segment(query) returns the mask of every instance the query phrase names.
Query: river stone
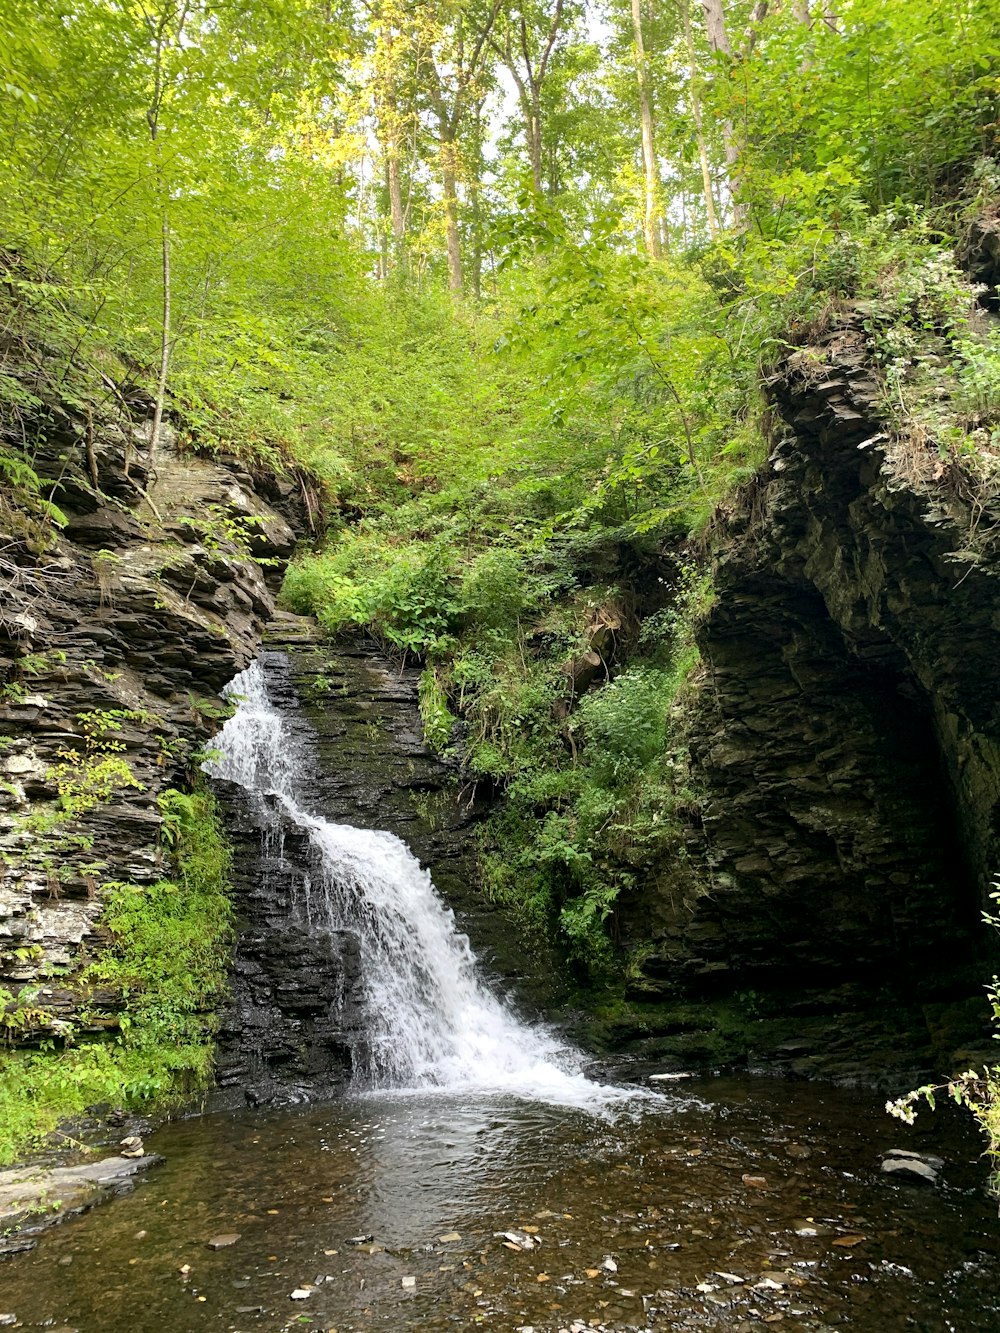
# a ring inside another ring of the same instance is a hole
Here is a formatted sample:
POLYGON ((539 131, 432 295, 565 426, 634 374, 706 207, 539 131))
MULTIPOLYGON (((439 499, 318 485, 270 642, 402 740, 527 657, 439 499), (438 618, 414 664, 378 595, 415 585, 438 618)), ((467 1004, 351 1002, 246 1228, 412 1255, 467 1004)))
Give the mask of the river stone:
POLYGON ((938 1172, 926 1162, 915 1156, 895 1156, 885 1158, 881 1165, 881 1171, 887 1174, 898 1175, 913 1180, 921 1180, 934 1185, 938 1179, 938 1172))
POLYGON ((901 1149, 893 1149, 882 1155, 884 1160, 892 1159, 918 1161, 923 1163, 935 1171, 939 1171, 944 1168, 945 1163, 943 1159, 933 1154, 923 1153, 901 1149))
POLYGON ((213 1250, 219 1250, 233 1245, 241 1239, 241 1233, 224 1233, 214 1237, 207 1241, 207 1247, 213 1250))

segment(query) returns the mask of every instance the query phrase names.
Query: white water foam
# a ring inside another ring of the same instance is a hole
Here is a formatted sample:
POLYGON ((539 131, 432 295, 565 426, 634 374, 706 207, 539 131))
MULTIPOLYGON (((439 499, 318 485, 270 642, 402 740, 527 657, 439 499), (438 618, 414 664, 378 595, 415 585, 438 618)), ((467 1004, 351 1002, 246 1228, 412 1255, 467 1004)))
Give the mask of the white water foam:
POLYGON ((218 755, 204 765, 207 772, 258 794, 276 796, 290 819, 307 834, 313 851, 305 907, 306 924, 315 931, 351 931, 359 941, 367 1037, 353 1054, 357 1090, 502 1092, 528 1099, 600 1111, 643 1095, 636 1090, 597 1085, 581 1073, 583 1057, 543 1027, 525 1025, 489 991, 479 976, 468 938, 457 930, 453 912, 442 902, 429 876, 402 840, 390 833, 333 823, 302 808, 295 789, 296 752, 280 713, 270 703, 261 664, 254 664, 227 687, 238 708, 217 739, 218 755))

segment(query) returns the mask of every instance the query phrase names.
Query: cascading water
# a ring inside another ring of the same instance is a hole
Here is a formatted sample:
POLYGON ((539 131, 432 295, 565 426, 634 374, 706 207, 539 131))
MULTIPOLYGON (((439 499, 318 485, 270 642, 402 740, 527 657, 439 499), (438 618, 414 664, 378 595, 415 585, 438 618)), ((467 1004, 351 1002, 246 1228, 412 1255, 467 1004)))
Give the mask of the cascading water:
POLYGON ((349 930, 359 942, 366 1033, 353 1052, 355 1088, 506 1091, 527 1098, 596 1108, 635 1094, 591 1083, 580 1071, 581 1056, 542 1028, 525 1026, 491 994, 479 977, 467 937, 456 930, 454 915, 438 896, 430 877, 402 841, 393 834, 333 823, 306 809, 297 784, 297 749, 280 713, 271 705, 261 665, 255 664, 233 681, 226 692, 237 701, 237 711, 221 729, 216 756, 205 764, 206 772, 241 786, 264 806, 269 798, 309 840, 310 862, 302 914, 309 929, 332 934, 349 930))

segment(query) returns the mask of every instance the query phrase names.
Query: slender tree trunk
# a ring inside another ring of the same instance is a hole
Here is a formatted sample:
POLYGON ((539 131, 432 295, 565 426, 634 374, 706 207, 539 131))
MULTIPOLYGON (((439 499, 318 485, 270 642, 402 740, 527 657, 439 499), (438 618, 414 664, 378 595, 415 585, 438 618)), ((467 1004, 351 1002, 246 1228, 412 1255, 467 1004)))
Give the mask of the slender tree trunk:
POLYGON ((155 399, 154 414, 150 432, 150 465, 155 468, 155 456, 162 425, 171 351, 171 244, 169 220, 165 200, 162 207, 161 226, 161 258, 162 292, 160 360, 155 399))
POLYGON ((536 194, 540 194, 542 190, 542 144, 540 90, 534 86, 531 91, 530 100, 527 108, 526 125, 533 189, 536 194))
POLYGON ((463 289, 463 273, 458 213, 457 176, 457 151, 453 132, 450 126, 442 123, 440 128, 443 193, 445 212, 447 257, 450 291, 456 296, 461 296, 463 289))
POLYGON ((794 16, 797 21, 807 26, 811 26, 811 17, 810 13, 809 0, 794 0, 793 7, 794 16))
POLYGON ((483 160, 482 151, 483 136, 482 123, 482 110, 483 104, 480 100, 475 107, 473 126, 474 161, 468 184, 472 232, 472 248, 470 268, 470 280, 473 297, 478 302, 481 297, 481 287, 483 260, 483 238, 481 193, 480 186, 483 160))
POLYGON ((661 253, 660 225, 662 217, 661 186, 656 151, 648 67, 642 31, 642 0, 631 0, 631 9, 640 104, 641 131, 644 172, 644 238, 647 252, 651 258, 659 258, 661 253))
MULTIPOLYGON (((724 151, 729 177, 729 191, 732 202, 733 222, 737 229, 742 227, 746 209, 739 199, 739 147, 733 124, 727 118, 722 125, 724 151)), ((701 0, 709 41, 713 52, 732 58, 732 50, 726 27, 722 0, 701 0)))
POLYGON ((164 175, 160 137, 160 116, 164 94, 164 57, 170 22, 176 17, 177 25, 176 41, 180 41, 186 19, 188 0, 184 0, 177 12, 172 5, 165 5, 153 30, 155 55, 153 92, 145 115, 155 162, 155 171, 160 207, 160 233, 162 297, 160 329, 160 360, 149 442, 151 467, 155 468, 155 457, 161 433, 171 353, 171 238, 168 205, 169 193, 164 175))
POLYGON ((400 158, 400 132, 396 91, 393 49, 394 40, 391 24, 386 24, 383 29, 383 45, 385 53, 386 67, 382 100, 382 126, 385 144, 387 188, 390 213, 390 224, 397 254, 402 249, 405 231, 405 220, 402 199, 402 178, 400 158))
POLYGON ((715 207, 710 168, 704 132, 699 85, 699 75, 690 16, 689 5, 686 0, 682 5, 685 35, 690 67, 688 91, 700 164, 707 222, 710 238, 715 239, 719 234, 719 225, 715 207))

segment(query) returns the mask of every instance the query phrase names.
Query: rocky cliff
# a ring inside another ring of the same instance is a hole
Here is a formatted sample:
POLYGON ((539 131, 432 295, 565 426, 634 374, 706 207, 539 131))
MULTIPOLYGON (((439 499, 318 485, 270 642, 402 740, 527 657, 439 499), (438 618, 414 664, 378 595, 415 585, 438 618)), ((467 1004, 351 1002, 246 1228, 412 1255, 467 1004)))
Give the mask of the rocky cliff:
MULTIPOLYGON (((713 536, 715 601, 699 633, 704 673, 689 730, 693 774, 702 794, 703 826, 690 831, 691 865, 677 897, 646 895, 631 905, 627 930, 647 942, 637 992, 654 998, 749 997, 778 993, 799 1015, 885 1008, 907 1000, 928 1010, 977 991, 989 970, 980 915, 1000 860, 1000 503, 988 478, 977 478, 921 439, 894 437, 884 421, 860 314, 788 356, 769 384, 774 420, 768 463, 717 520, 713 536)), ((981 1001, 953 1045, 978 1040, 986 1007, 981 1001)))
POLYGON ((139 404, 134 414, 108 411, 99 422, 56 405, 37 429, 31 465, 68 521, 48 532, 9 496, 0 507, 6 535, 0 541, 0 987, 17 993, 28 982, 39 987, 17 1025, 22 1038, 61 1030, 68 1019, 82 1032, 106 1024, 117 997, 81 993, 74 980, 107 942, 99 924, 104 884, 148 884, 163 876, 158 796, 168 786, 186 786, 221 713, 220 688, 256 655, 284 564, 294 546, 295 488, 288 482, 249 474, 235 459, 211 461, 175 451, 167 430, 153 459, 149 449, 148 404, 139 404))

